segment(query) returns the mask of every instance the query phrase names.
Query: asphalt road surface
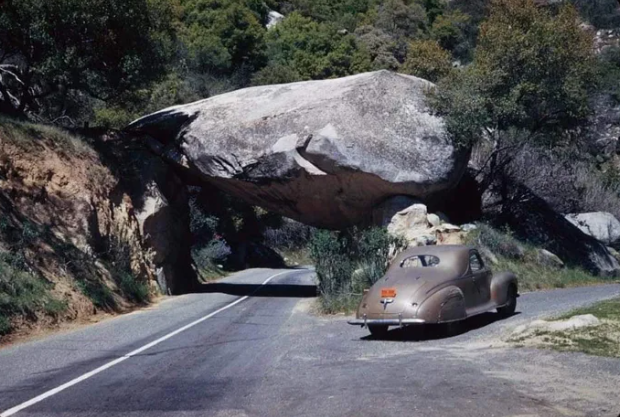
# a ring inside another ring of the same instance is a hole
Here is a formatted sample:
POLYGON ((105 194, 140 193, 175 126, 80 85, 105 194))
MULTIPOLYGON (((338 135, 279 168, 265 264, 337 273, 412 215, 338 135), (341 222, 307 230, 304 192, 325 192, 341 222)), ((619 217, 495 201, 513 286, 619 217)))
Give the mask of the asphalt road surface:
POLYGON ((450 338, 433 329, 422 331, 392 331, 386 341, 369 338, 366 331, 346 324, 346 316, 318 317, 310 312, 315 290, 312 270, 249 270, 207 287, 202 293, 170 298, 154 307, 70 332, 0 350, 0 416, 214 416, 218 417, 277 416, 616 416, 620 414, 620 360, 508 347, 501 342, 502 335, 521 322, 556 313, 620 294, 620 286, 614 285, 524 294, 519 300, 518 314, 500 322, 493 313, 468 321, 464 333, 450 338))

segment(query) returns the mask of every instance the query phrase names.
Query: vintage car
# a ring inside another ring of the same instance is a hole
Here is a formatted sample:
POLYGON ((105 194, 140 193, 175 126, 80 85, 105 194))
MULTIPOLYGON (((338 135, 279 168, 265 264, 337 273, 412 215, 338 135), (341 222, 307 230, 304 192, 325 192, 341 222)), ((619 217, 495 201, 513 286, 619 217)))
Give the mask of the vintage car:
POLYGON ((518 284, 516 276, 509 272, 493 274, 475 248, 467 246, 445 245, 447 246, 427 246, 408 249, 396 257, 383 278, 376 282, 369 290, 365 290, 355 320, 350 320, 349 324, 367 327, 372 334, 378 336, 385 335, 390 326, 402 326, 444 323, 448 323, 450 327, 462 320, 492 310, 497 310, 500 315, 507 316, 513 314, 516 308, 518 293, 518 284))

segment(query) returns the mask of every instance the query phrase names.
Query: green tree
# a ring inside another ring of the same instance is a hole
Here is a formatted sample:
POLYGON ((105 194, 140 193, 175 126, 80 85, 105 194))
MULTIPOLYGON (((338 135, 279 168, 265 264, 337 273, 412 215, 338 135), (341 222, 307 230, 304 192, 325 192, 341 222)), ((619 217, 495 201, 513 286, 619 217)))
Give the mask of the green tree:
POLYGON ((433 82, 437 82, 448 75, 452 68, 450 54, 439 45, 436 41, 430 40, 418 40, 410 42, 408 50, 407 58, 401 69, 402 72, 423 78, 433 82))
POLYGON ((466 57, 468 53, 472 48, 468 41, 469 39, 468 32, 470 29, 470 16, 458 10, 453 10, 438 16, 435 20, 431 28, 431 37, 437 41, 443 49, 451 51, 455 57, 461 58, 466 57))
POLYGON ((571 6, 564 6, 555 15, 551 10, 538 7, 533 0, 498 0, 493 2, 490 18, 482 26, 473 64, 461 71, 456 72, 440 85, 434 101, 437 109, 446 116, 447 127, 458 144, 469 146, 484 137, 494 145, 489 161, 492 171, 499 167, 499 155, 503 150, 508 157, 503 162, 510 162, 510 151, 527 143, 553 142, 568 138, 571 133, 585 124, 591 112, 589 99, 596 88, 596 61, 592 46, 592 34, 580 29, 577 11, 571 6))
POLYGON ((341 0, 337 1, 329 0, 292 0, 288 2, 283 2, 281 9, 287 15, 295 11, 316 21, 323 23, 327 22, 336 24, 341 29, 354 30, 356 25, 362 14, 366 13, 372 3, 372 0, 341 0))
MULTIPOLYGON (((320 79, 340 77, 367 70, 369 66, 368 57, 359 49, 354 36, 329 24, 319 23, 298 13, 294 12, 267 33, 267 54, 269 58, 269 65, 267 71, 277 68, 278 74, 284 75, 302 80, 320 79)), ((261 73, 260 79, 267 80, 261 73)), ((258 76, 255 81, 259 80, 258 76)))
POLYGON ((265 49, 264 36, 266 32, 264 25, 267 19, 268 10, 262 2, 251 0, 182 0, 183 11, 181 19, 182 25, 182 38, 187 46, 190 64, 191 68, 199 72, 222 73, 228 74, 240 70, 243 66, 248 71, 253 71, 262 67, 265 63, 265 49))
POLYGON ((56 112, 60 114, 66 111, 69 100, 76 91, 103 100, 108 100, 127 90, 143 86, 162 75, 170 56, 174 35, 172 20, 174 13, 173 3, 167 0, 6 0, 0 4, 0 109, 13 113, 41 113, 43 107, 53 102, 58 105, 56 112))
POLYGON ((386 69, 395 71, 400 68, 399 56, 401 51, 400 44, 397 40, 380 29, 370 26, 362 26, 355 31, 355 35, 358 43, 366 52, 370 61, 370 69, 375 70, 386 69))
POLYGON ((407 3, 403 0, 386 0, 377 6, 376 20, 373 25, 392 35, 399 37, 403 37, 411 39, 416 37, 425 32, 428 23, 428 19, 424 7, 420 4, 416 2, 407 3))
POLYGON ((420 0, 425 9, 427 14, 429 23, 432 25, 437 17, 441 16, 444 12, 447 6, 447 0, 420 0))

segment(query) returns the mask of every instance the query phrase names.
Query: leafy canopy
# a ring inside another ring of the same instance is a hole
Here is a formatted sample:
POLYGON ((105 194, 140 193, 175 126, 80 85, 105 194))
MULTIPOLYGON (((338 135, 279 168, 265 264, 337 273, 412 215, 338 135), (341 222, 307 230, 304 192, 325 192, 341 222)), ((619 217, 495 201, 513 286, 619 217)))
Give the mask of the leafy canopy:
POLYGON ((264 3, 256 0, 182 0, 183 11, 181 20, 182 24, 181 35, 187 47, 192 68, 201 72, 224 73, 230 73, 245 66, 250 70, 260 68, 265 62, 264 25, 267 20, 268 9, 264 3))
POLYGON ((435 41, 431 40, 421 40, 417 41, 412 41, 409 45, 407 58, 404 64, 401 68, 402 72, 423 78, 433 82, 436 82, 448 75, 452 68, 451 59, 450 54, 435 41))
POLYGON ((283 81, 297 81, 292 79, 303 80, 333 78, 349 75, 365 70, 368 66, 368 60, 359 50, 354 36, 343 31, 332 25, 317 22, 298 13, 294 12, 290 15, 267 34, 267 54, 269 58, 269 65, 264 70, 259 72, 254 80, 256 84, 283 81), (272 78, 271 74, 278 78, 272 78))
POLYGON ((490 18, 482 26, 477 48, 472 65, 454 74, 441 84, 435 102, 439 111, 447 115, 448 128, 458 143, 470 144, 480 138, 483 131, 499 140, 510 130, 526 132, 525 138, 537 138, 556 139, 568 132, 585 124, 590 113, 589 97, 596 87, 596 61, 592 46, 592 35, 580 27, 577 11, 571 6, 564 6, 555 15, 549 10, 537 6, 533 0, 497 0, 492 3, 490 18))
POLYGON ((173 41, 172 18, 174 11, 173 3, 166 0, 5 0, 0 5, 0 98, 3 107, 19 111, 36 110, 39 99, 53 95, 64 95, 73 90, 82 91, 93 97, 107 99, 126 89, 131 89, 147 83, 161 75, 165 68, 173 41))

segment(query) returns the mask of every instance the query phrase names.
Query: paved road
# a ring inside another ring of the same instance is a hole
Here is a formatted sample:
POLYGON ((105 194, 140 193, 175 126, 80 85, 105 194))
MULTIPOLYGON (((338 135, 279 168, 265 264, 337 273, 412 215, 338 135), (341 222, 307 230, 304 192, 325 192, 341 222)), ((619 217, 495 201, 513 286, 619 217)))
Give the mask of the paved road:
POLYGON ((392 332, 387 340, 373 340, 361 329, 347 325, 345 316, 322 318, 308 313, 314 290, 311 270, 252 270, 235 275, 196 294, 168 299, 155 307, 71 332, 0 350, 0 409, 2 417, 9 415, 16 406, 30 405, 15 414, 19 416, 334 416, 535 416, 555 416, 580 415, 617 417, 620 412, 620 361, 536 350, 507 348, 498 340, 502 333, 521 322, 620 294, 619 285, 527 294, 520 299, 520 314, 499 322, 492 314, 469 322, 465 334, 443 339, 440 332, 392 332))

